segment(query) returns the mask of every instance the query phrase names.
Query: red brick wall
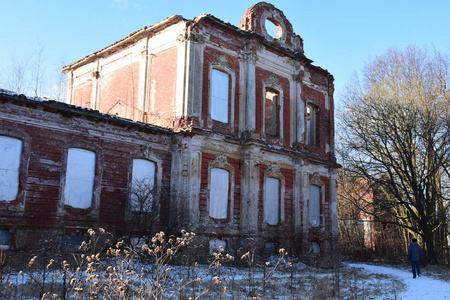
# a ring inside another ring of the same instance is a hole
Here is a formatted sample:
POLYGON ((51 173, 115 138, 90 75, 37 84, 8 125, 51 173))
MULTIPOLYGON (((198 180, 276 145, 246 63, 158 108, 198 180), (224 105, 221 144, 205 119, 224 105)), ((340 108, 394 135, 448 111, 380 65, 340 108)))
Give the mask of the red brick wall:
POLYGON ((151 70, 149 75, 150 81, 150 100, 149 117, 148 121, 153 124, 168 127, 173 127, 173 122, 175 106, 176 95, 177 63, 178 51, 176 47, 160 52, 152 56, 151 61, 151 70))
MULTIPOLYGON (((147 133, 131 127, 124 127, 111 123, 65 113, 53 112, 49 109, 43 109, 21 106, 12 106, 8 103, 1 103, 0 115, 7 110, 27 119, 27 123, 1 120, 0 125, 0 135, 17 138, 23 141, 20 175, 19 193, 17 199, 11 202, 0 201, 0 215, 1 227, 9 229, 14 237, 20 235, 21 240, 16 239, 19 248, 31 245, 47 231, 61 234, 79 231, 82 235, 88 227, 96 228, 102 227, 113 232, 123 233, 125 222, 125 213, 128 185, 131 179, 132 159, 144 157, 141 146, 133 142, 127 142, 121 137, 135 138, 154 146, 171 142, 167 136, 147 133), (61 207, 61 197, 67 158, 68 148, 82 148, 96 153, 96 168, 93 203, 97 197, 99 201, 98 210, 88 209, 77 209, 64 205, 64 211, 58 213, 58 207, 61 207), (110 135, 118 137, 111 140, 110 135), (97 132, 95 136, 89 132, 97 132)), ((162 172, 160 221, 153 225, 155 229, 165 229, 162 224, 168 224, 170 179, 171 167, 171 152, 154 148, 151 158, 161 162, 157 172, 162 172)))
POLYGON ((74 101, 76 101, 72 104, 76 105, 90 108, 91 107, 92 95, 92 82, 88 82, 86 83, 75 87, 74 96, 74 101))
POLYGON ((137 114, 137 100, 139 84, 139 62, 134 62, 111 73, 103 75, 100 81, 100 101, 98 110, 107 113, 116 114, 129 119, 134 119, 135 114, 137 114))

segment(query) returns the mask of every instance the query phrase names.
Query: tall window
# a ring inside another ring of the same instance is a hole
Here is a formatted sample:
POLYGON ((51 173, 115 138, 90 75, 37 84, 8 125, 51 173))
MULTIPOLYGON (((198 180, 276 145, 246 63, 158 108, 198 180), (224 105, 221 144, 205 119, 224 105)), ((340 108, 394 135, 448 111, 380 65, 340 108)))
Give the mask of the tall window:
POLYGON ((64 193, 64 203, 75 208, 85 209, 91 207, 92 203, 95 174, 95 164, 96 156, 94 152, 76 148, 72 148, 68 150, 68 155, 66 173, 64 193))
POLYGON ((0 201, 11 201, 16 199, 18 193, 19 185, 19 171, 21 158, 22 146, 22 141, 17 139, 4 136, 0 136, 0 201))
POLYGON ((265 134, 273 136, 277 136, 279 131, 279 108, 278 110, 279 95, 278 91, 267 88, 265 94, 265 134))
POLYGON ((229 187, 230 185, 230 174, 227 170, 219 168, 212 168, 210 173, 211 179, 210 186, 210 190, 209 217, 217 219, 226 219, 228 216, 229 187))
POLYGON ((229 88, 230 76, 226 73, 216 69, 212 69, 212 81, 211 94, 212 92, 211 101, 211 119, 225 123, 229 123, 229 94, 230 96, 229 88))
POLYGON ((274 225, 278 224, 280 219, 280 180, 276 178, 266 177, 265 181, 264 200, 264 219, 267 224, 274 225))
POLYGON ((154 211, 155 205, 154 201, 156 176, 156 163, 143 159, 134 159, 133 162, 132 178, 130 194, 130 210, 132 211, 149 212, 154 211))
POLYGON ((320 218, 321 188, 320 186, 311 184, 313 185, 310 185, 309 198, 309 214, 310 222, 313 227, 318 227, 320 224, 320 218))
POLYGON ((306 143, 309 145, 315 146, 318 144, 317 131, 317 117, 318 111, 316 107, 308 104, 306 107, 306 143))

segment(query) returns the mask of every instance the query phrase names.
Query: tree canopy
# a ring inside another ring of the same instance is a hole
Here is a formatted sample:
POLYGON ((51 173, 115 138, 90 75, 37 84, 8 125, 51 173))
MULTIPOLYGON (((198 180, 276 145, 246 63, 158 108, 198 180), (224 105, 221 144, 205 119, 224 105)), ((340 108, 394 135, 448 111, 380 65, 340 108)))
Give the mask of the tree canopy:
POLYGON ((420 237, 426 246, 429 260, 436 263, 447 243, 450 182, 450 62, 449 57, 436 51, 429 51, 410 46, 404 50, 392 49, 370 61, 363 70, 361 79, 356 77, 347 90, 343 107, 340 113, 341 129, 338 136, 341 145, 345 179, 363 183, 370 189, 377 191, 377 199, 360 201, 366 197, 359 197, 358 206, 364 212, 374 216, 374 220, 389 222, 407 229, 411 233, 420 237), (385 217, 387 213, 391 214, 389 218, 385 217))

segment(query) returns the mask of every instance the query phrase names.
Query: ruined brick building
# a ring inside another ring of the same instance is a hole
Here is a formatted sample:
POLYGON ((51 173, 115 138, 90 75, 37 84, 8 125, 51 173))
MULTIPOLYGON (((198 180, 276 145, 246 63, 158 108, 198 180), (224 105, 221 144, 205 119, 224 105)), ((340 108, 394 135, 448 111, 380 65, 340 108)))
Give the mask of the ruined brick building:
POLYGON ((103 227, 120 235, 130 221, 127 215, 132 208, 129 193, 135 179, 147 178, 159 202, 155 228, 173 232, 183 229, 195 232, 206 245, 222 245, 232 248, 240 247, 243 237, 252 237, 263 242, 267 250, 274 246, 291 247, 300 253, 319 252, 328 247, 337 233, 336 205, 337 201, 334 139, 333 77, 325 70, 315 65, 304 55, 302 38, 296 34, 283 12, 268 3, 259 2, 248 9, 237 27, 205 13, 189 21, 177 15, 137 31, 107 47, 63 68, 68 77, 68 104, 49 101, 38 101, 7 93, 0 93, 0 146, 0 155, 8 155, 14 162, 0 167, 0 171, 15 174, 0 192, 1 233, 4 246, 20 248, 34 242, 37 232, 54 232, 62 241, 90 227, 103 227), (276 36, 271 36, 266 29, 266 23, 277 27, 276 36))

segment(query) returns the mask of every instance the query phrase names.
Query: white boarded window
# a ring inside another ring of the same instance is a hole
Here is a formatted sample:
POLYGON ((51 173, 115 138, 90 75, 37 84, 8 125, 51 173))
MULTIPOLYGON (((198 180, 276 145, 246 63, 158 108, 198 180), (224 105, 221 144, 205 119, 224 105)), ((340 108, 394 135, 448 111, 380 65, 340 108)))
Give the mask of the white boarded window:
POLYGON ((156 175, 156 163, 143 159, 134 159, 133 161, 132 180, 131 184, 130 203, 130 210, 134 211, 147 212, 151 212, 154 206, 155 185, 156 175))
POLYGON ((320 214, 321 192, 321 187, 317 185, 310 185, 309 198, 309 206, 310 222, 313 227, 318 227, 320 224, 320 214))
POLYGON ((22 146, 22 141, 18 139, 13 138, 4 136, 0 136, 0 201, 11 201, 16 199, 18 193, 19 185, 19 171, 21 158, 22 146))
POLYGON ((212 81, 211 94, 212 92, 211 101, 211 119, 225 123, 229 123, 229 78, 230 76, 226 73, 216 69, 212 69, 212 81))
POLYGON ((220 219, 226 219, 228 216, 228 210, 229 188, 230 174, 227 170, 219 168, 212 168, 211 173, 210 192, 209 215, 211 218, 220 219))
POLYGON ((64 203, 75 208, 86 209, 91 207, 92 203, 95 173, 95 164, 96 156, 94 152, 76 148, 70 148, 68 152, 66 175, 64 193, 64 203))
POLYGON ((266 177, 265 181, 264 202, 264 219, 267 224, 274 225, 278 224, 280 217, 280 180, 276 178, 266 177))

